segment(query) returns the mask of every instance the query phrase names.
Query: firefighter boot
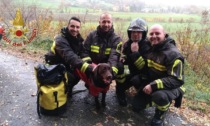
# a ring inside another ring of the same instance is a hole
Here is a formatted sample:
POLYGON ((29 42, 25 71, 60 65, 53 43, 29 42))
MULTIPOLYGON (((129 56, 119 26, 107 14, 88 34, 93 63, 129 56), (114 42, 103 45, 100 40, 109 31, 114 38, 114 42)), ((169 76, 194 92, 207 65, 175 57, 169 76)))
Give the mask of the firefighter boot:
POLYGON ((124 92, 123 88, 117 85, 116 88, 116 93, 119 104, 119 105, 124 107, 127 106, 127 103, 125 91, 124 92))
POLYGON ((71 98, 72 96, 72 94, 73 86, 69 86, 68 89, 68 97, 71 98))
POLYGON ((126 97, 124 92, 120 92, 122 93, 116 93, 117 95, 118 101, 120 106, 124 106, 123 107, 127 106, 127 102, 126 97))
POLYGON ((74 83, 69 83, 67 87, 68 87, 67 90, 68 88, 67 92, 68 90, 68 97, 71 98, 73 94, 73 89, 76 84, 74 83))
POLYGON ((163 114, 166 112, 164 111, 159 110, 156 108, 154 117, 153 118, 151 122, 151 126, 162 126, 163 124, 163 114))

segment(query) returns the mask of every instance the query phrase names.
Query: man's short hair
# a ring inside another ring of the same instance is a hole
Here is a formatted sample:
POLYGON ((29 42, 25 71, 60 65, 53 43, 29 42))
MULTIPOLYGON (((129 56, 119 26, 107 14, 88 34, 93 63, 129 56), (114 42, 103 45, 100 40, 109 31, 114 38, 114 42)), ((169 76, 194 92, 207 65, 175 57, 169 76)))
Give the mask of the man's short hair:
POLYGON ((80 19, 76 17, 72 17, 69 19, 69 23, 70 25, 70 21, 73 20, 77 21, 81 23, 80 19))
POLYGON ((99 18, 100 21, 102 17, 102 16, 107 15, 109 15, 112 19, 112 15, 110 13, 106 12, 105 12, 101 14, 99 18))

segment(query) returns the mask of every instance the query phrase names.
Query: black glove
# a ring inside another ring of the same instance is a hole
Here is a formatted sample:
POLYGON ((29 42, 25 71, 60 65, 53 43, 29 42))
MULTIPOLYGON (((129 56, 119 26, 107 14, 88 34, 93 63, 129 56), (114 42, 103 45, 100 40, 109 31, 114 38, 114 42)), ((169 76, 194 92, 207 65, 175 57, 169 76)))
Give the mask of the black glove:
POLYGON ((89 65, 86 70, 85 73, 87 77, 89 77, 93 75, 93 66, 89 65))

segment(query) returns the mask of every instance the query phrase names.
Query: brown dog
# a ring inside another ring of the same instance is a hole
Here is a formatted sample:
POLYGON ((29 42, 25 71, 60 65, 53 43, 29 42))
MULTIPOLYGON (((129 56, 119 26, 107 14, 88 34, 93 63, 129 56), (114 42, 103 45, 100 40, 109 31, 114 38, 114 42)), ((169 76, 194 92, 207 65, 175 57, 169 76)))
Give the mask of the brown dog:
MULTIPOLYGON (((109 89, 110 85, 112 81, 112 70, 109 64, 105 63, 101 63, 97 65, 93 72, 93 75, 89 75, 89 78, 84 74, 79 73, 80 78, 84 81, 86 85, 85 85, 89 90, 90 94, 94 96, 95 98, 96 109, 100 109, 99 95, 99 93, 102 93, 102 98, 101 103, 103 108, 104 107, 106 106, 105 97, 106 99, 106 94, 109 89)), ((77 72, 78 74, 78 71, 77 72)))

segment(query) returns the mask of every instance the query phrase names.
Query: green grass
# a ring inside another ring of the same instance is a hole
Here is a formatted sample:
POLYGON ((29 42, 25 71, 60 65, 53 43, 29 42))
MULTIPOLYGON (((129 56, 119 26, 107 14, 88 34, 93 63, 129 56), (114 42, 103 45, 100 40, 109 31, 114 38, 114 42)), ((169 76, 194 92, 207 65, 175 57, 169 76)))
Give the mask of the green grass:
POLYGON ((35 49, 42 50, 47 50, 45 51, 50 50, 51 46, 52 46, 53 40, 49 39, 47 39, 41 40, 37 39, 35 40, 28 45, 32 50, 37 50, 35 49))
POLYGON ((186 68, 185 66, 185 82, 184 86, 186 89, 185 97, 192 100, 201 101, 205 102, 210 105, 210 99, 209 101, 210 95, 210 87, 207 87, 203 84, 198 84, 197 80, 198 82, 200 79, 200 78, 194 71, 193 72, 191 68, 187 66, 186 68))
MULTIPOLYGON (((166 31, 170 33, 172 32, 172 33, 179 30, 182 30, 190 25, 191 27, 192 25, 192 29, 201 29, 201 27, 202 25, 198 23, 182 23, 164 22, 165 23, 156 22, 159 24, 163 25, 163 26, 166 30, 166 31)), ((114 21, 113 23, 116 28, 119 25, 123 25, 123 29, 120 30, 126 31, 130 23, 130 21, 114 21)), ((95 22, 88 22, 82 26, 87 25, 95 25, 95 26, 99 25, 98 21, 93 21, 95 22)), ((153 22, 147 22, 148 26, 149 27, 153 25, 154 24, 156 23, 153 22)))

